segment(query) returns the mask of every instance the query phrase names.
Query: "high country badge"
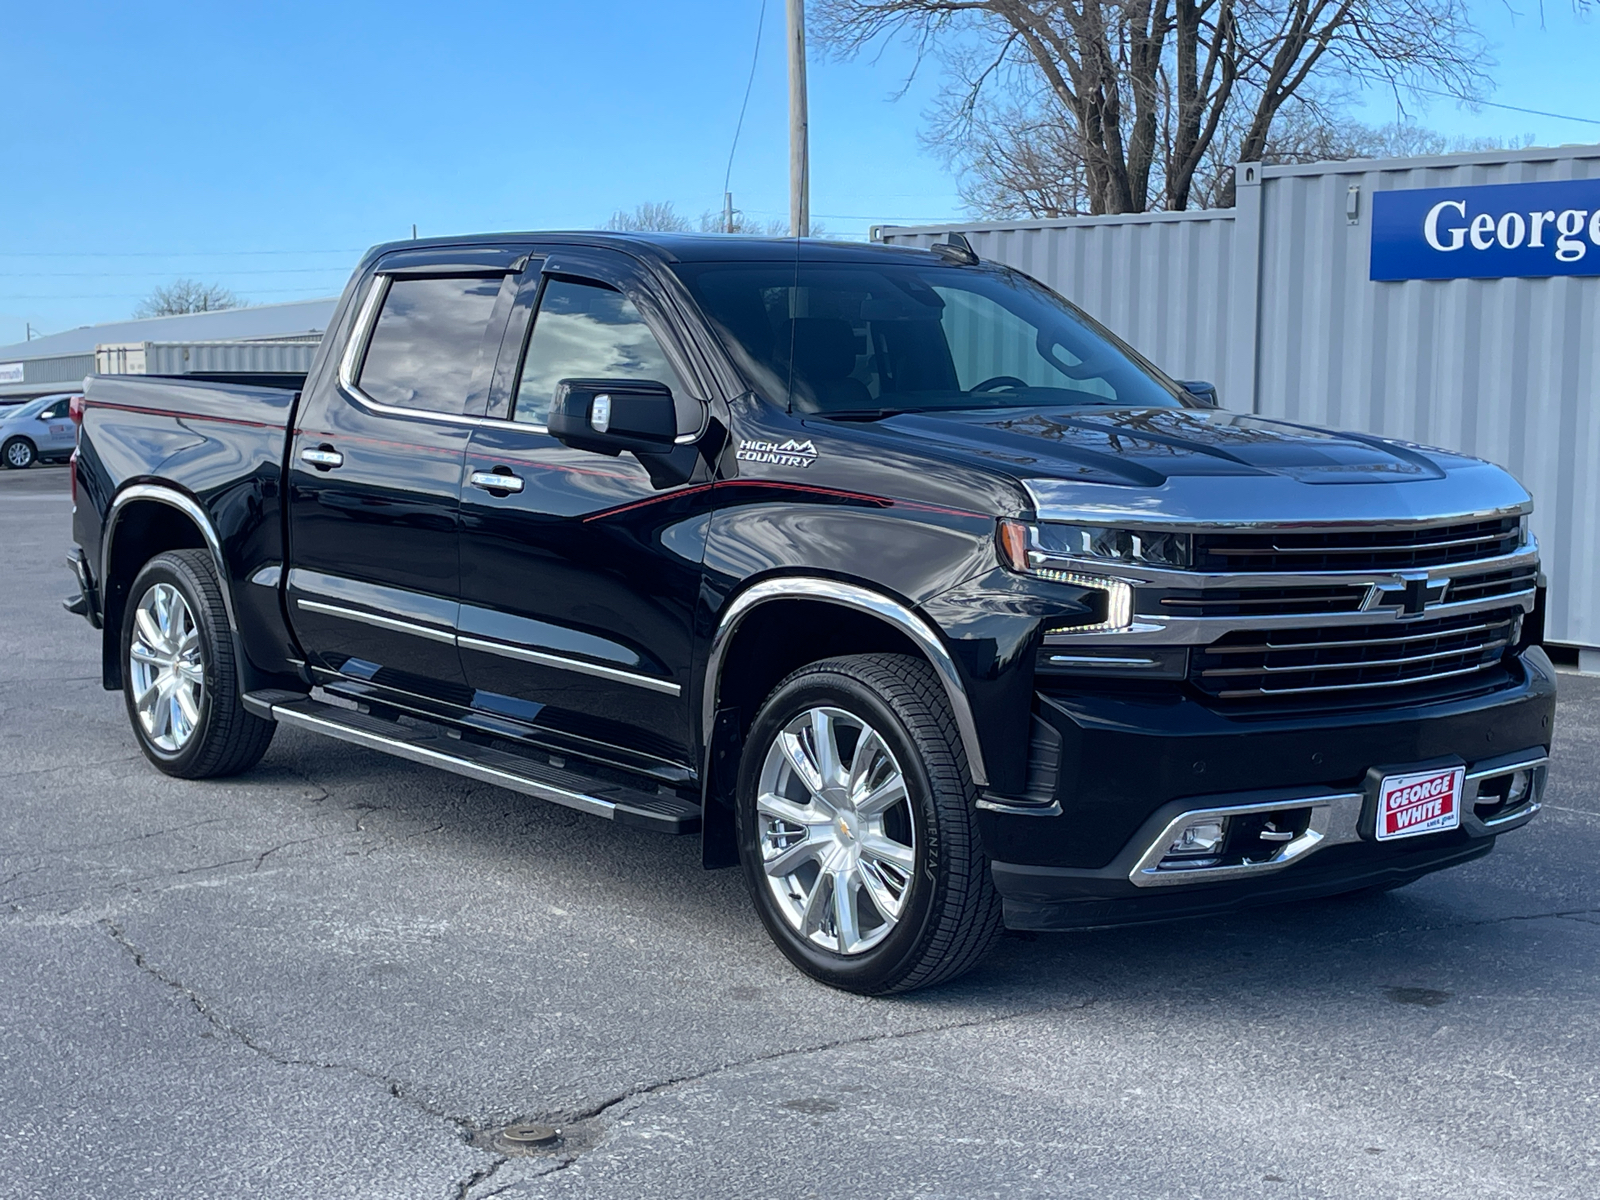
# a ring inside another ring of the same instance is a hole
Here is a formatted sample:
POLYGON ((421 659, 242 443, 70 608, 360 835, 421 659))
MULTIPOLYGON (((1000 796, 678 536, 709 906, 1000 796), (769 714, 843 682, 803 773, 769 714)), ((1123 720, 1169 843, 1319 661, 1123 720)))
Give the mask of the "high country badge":
POLYGON ((781 443, 759 440, 746 440, 741 442, 736 452, 736 459, 740 461, 806 469, 817 459, 818 454, 811 440, 799 441, 790 439, 781 443))

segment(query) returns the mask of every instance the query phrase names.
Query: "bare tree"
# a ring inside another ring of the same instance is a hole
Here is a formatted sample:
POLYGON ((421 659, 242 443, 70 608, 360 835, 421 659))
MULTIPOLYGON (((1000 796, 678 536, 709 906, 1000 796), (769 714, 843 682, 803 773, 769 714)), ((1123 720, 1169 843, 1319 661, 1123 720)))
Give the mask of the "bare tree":
POLYGON ((672 202, 645 201, 637 205, 632 211, 617 209, 603 228, 613 231, 687 232, 694 228, 690 219, 676 212, 672 202))
POLYGON ((141 318, 188 314, 237 308, 243 304, 243 299, 233 292, 219 285, 202 283, 191 279, 179 279, 168 285, 156 287, 135 309, 134 317, 141 318))
MULTIPOLYGON (((1071 167, 1064 189, 1052 195, 1025 172, 1014 199, 1046 209, 1115 213, 1188 208, 1198 175, 1213 174, 1220 150, 1236 161, 1263 158, 1280 111, 1297 100, 1314 112, 1323 104, 1316 87, 1380 84, 1400 94, 1424 86, 1469 99, 1482 92, 1488 58, 1463 0, 820 0, 812 26, 838 53, 851 54, 885 38, 906 37, 922 62, 932 55, 942 60, 951 80, 939 117, 971 163, 997 171, 1007 162, 1055 161, 1071 167), (983 137, 999 125, 1019 130, 1003 138, 983 137)), ((1218 199, 1231 200, 1231 182, 1224 182, 1218 199)))
MULTIPOLYGON (((735 210, 732 230, 725 228, 725 218, 722 212, 709 210, 703 211, 696 222, 677 212, 671 201, 648 201, 638 204, 632 211, 618 209, 604 226, 608 230, 622 232, 675 232, 730 233, 748 236, 787 237, 788 220, 774 219, 763 224, 740 210, 735 210)), ((824 225, 813 221, 806 236, 819 237, 825 233, 824 225)))

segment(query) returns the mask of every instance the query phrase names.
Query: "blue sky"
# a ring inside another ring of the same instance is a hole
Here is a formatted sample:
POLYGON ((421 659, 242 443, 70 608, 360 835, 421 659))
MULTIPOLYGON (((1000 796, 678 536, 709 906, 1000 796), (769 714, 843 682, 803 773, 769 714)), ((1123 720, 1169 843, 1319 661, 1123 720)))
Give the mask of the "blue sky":
MULTIPOLYGON (((497 229, 589 227, 642 200, 669 200, 690 216, 719 207, 728 151, 750 63, 760 0, 687 0, 423 4, 361 0, 263 4, 96 3, 34 4, 2 0, 7 98, 0 119, 0 345, 24 339, 25 321, 44 332, 126 317, 151 287, 182 275, 224 284, 259 304, 334 294, 365 246, 397 237, 497 229)), ((911 58, 893 46, 875 58, 811 64, 813 211, 832 233, 862 236, 871 223, 932 221, 961 213, 955 182, 916 138, 937 82, 931 70, 898 99, 911 58)), ((1497 102, 1600 119, 1600 19, 1575 19, 1561 0, 1516 17, 1498 0, 1471 0, 1496 49, 1497 102)), ((764 220, 788 213, 782 0, 769 0, 760 58, 731 183, 737 206, 764 220)), ((1472 113, 1443 100, 1412 107, 1421 121, 1448 134, 1534 135, 1539 144, 1600 141, 1600 127, 1489 108, 1472 113)), ((1389 120, 1393 102, 1375 96, 1367 119, 1389 120)))

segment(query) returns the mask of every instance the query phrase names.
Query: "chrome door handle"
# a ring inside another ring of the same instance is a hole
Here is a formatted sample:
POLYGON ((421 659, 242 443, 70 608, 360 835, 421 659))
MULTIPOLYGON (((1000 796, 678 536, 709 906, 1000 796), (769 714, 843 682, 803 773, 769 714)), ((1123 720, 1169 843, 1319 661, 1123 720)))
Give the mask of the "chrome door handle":
POLYGON ((300 456, 302 461, 320 470, 325 471, 341 466, 344 460, 342 453, 327 447, 303 449, 300 456))
POLYGON ((473 471, 468 478, 471 485, 485 490, 512 493, 520 493, 524 487, 524 480, 514 475, 497 471, 473 471))

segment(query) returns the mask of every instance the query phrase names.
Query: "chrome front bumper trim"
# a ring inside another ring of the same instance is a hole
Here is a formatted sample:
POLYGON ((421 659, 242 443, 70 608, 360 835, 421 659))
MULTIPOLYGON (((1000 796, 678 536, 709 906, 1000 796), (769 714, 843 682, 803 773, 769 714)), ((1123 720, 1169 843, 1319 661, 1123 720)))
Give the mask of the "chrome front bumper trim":
MULTIPOLYGON (((1252 802, 1199 807, 1177 814, 1149 842, 1129 874, 1130 883, 1143 888, 1177 886, 1248 878, 1280 871, 1325 847, 1365 840, 1361 830, 1367 798, 1366 791, 1341 792, 1300 788, 1252 802), (1189 869, 1159 866, 1173 842, 1185 826, 1209 818, 1237 817, 1300 808, 1312 809, 1308 829, 1290 841, 1278 845, 1270 857, 1244 863, 1189 869)), ((1540 750, 1506 756, 1467 772, 1463 793, 1461 827, 1474 838, 1498 834, 1524 825, 1539 811, 1548 771, 1549 757, 1540 750), (1473 809, 1485 782, 1521 770, 1533 772, 1527 800, 1516 808, 1485 820, 1476 816, 1473 809)))

